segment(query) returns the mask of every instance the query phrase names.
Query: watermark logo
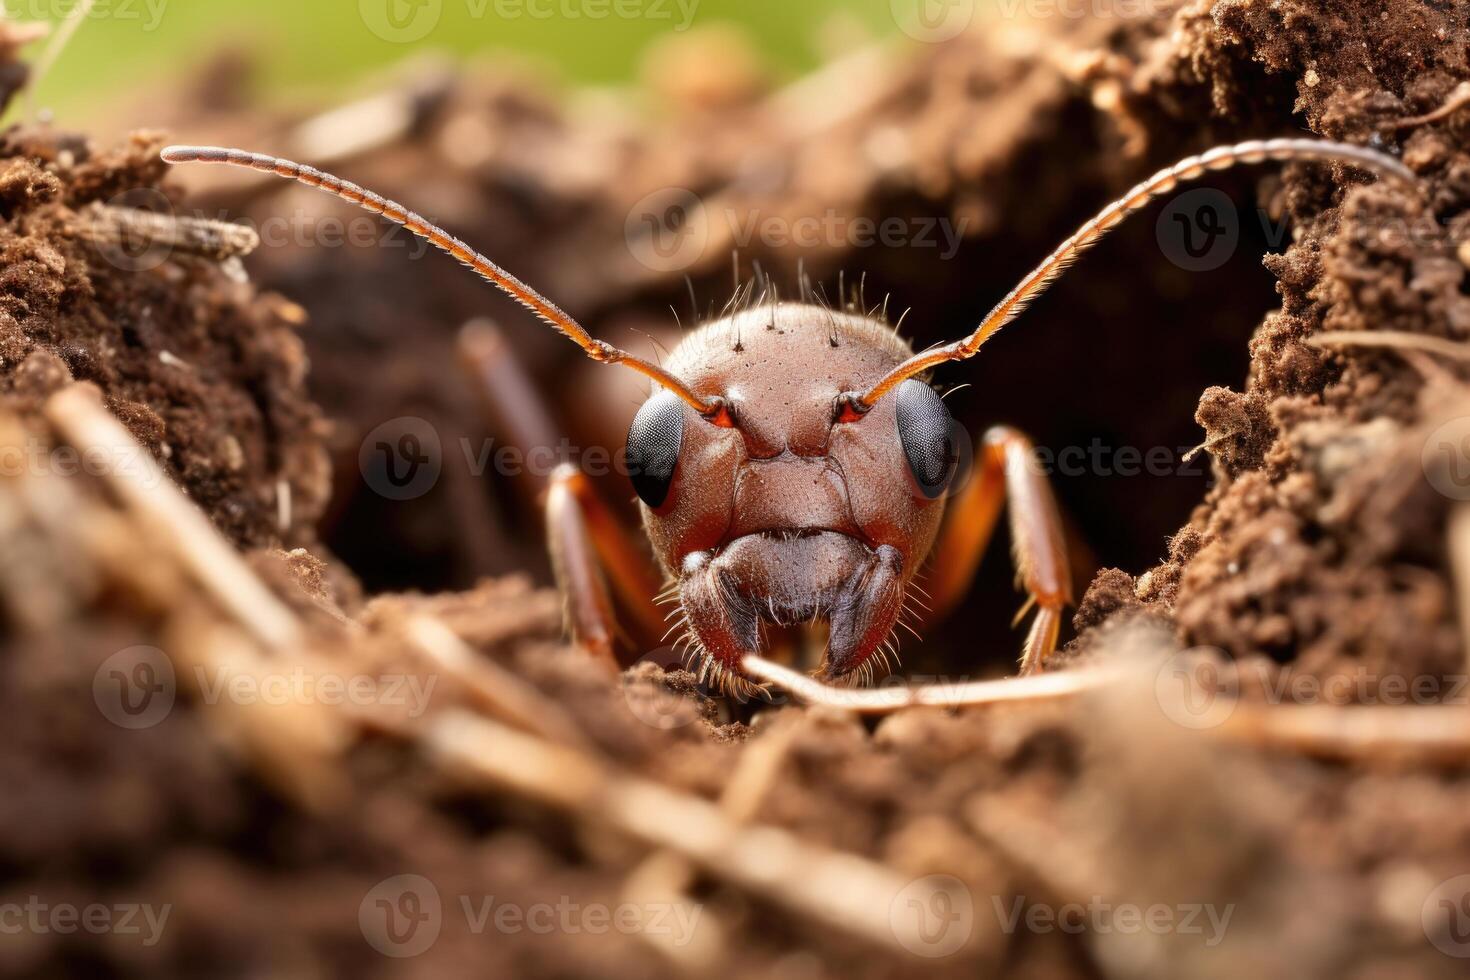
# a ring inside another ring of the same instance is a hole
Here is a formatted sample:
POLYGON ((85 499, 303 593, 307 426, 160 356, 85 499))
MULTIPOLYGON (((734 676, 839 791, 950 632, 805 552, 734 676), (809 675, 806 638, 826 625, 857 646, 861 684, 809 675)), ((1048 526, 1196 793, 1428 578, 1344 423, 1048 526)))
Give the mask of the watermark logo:
POLYGON ((1156 239, 1163 254, 1176 266, 1189 272, 1206 272, 1221 268, 1234 254, 1240 241, 1240 222, 1238 213, 1231 199, 1221 191, 1211 188, 1199 188, 1180 194, 1173 198, 1160 214, 1156 224, 1156 239))
POLYGON ((237 672, 221 667, 211 671, 202 666, 195 667, 193 680, 200 699, 206 704, 264 705, 275 707, 306 704, 333 706, 347 705, 359 708, 388 707, 400 709, 411 719, 421 718, 427 713, 438 678, 435 674, 386 673, 377 675, 328 672, 310 672, 298 665, 285 670, 262 673, 237 672))
POLYGON ((957 878, 946 875, 932 875, 911 882, 894 897, 889 908, 890 926, 896 939, 909 952, 924 958, 944 958, 957 952, 970 940, 975 924, 974 902, 969 889, 957 878))
POLYGON ((966 31, 973 22, 976 11, 976 0, 891 0, 890 5, 894 21, 903 33, 916 40, 927 43, 939 43, 953 39, 966 31))
MULTIPOLYGON (((700 709, 693 698, 671 689, 664 684, 633 677, 631 671, 625 671, 622 677, 624 699, 631 714, 641 722, 661 731, 669 731, 688 726, 700 720, 700 709)), ((684 665, 681 653, 671 646, 663 646, 641 657, 639 663, 647 662, 656 664, 666 672, 682 669, 684 665)))
MULTIPOLYGON (((87 20, 100 21, 135 22, 141 25, 141 30, 146 33, 154 32, 160 25, 168 7, 169 0, 94 0, 81 15, 87 20)), ((5 5, 6 16, 15 22, 38 21, 61 22, 76 14, 85 0, 9 0, 5 5)))
POLYGON ((78 933, 132 937, 140 937, 141 946, 154 947, 160 940, 173 907, 170 903, 157 906, 146 903, 89 904, 82 906, 69 903, 51 903, 36 895, 31 895, 23 902, 16 901, 0 903, 0 935, 70 935, 78 933))
MULTIPOLYGON (((400 709, 411 719, 427 714, 438 679, 434 674, 423 675, 410 673, 348 674, 309 671, 299 665, 265 673, 239 672, 223 667, 196 665, 188 676, 197 701, 207 705, 219 704, 280 706, 312 704, 366 708, 385 707, 400 709)), ((102 715, 118 726, 135 731, 155 726, 166 718, 175 704, 179 682, 171 658, 154 646, 134 646, 109 656, 93 675, 93 697, 102 715)))
POLYGON ((1274 706, 1281 705, 1381 706, 1385 707, 1470 705, 1470 675, 1462 673, 1404 673, 1376 671, 1362 666, 1321 674, 1282 668, 1265 661, 1234 662, 1216 648, 1195 648, 1165 660, 1155 676, 1155 696, 1165 716, 1183 727, 1199 730, 1216 727, 1231 719, 1241 690, 1249 690, 1252 703, 1274 706))
POLYGON ((505 935, 528 934, 542 936, 571 935, 641 934, 668 938, 674 948, 683 948, 692 941, 703 911, 702 904, 688 902, 624 903, 612 906, 602 903, 580 904, 564 894, 554 902, 539 902, 527 905, 501 901, 492 895, 460 895, 459 906, 469 933, 480 936, 490 929, 505 935))
POLYGON ((384 880, 369 891, 359 906, 358 921, 363 936, 373 948, 384 955, 395 958, 411 958, 426 952, 438 939, 443 923, 442 904, 438 890, 430 880, 417 874, 402 874, 384 880))
POLYGON ((1426 897, 1421 910, 1421 921, 1426 935, 1435 948, 1446 955, 1457 958, 1470 958, 1470 874, 1455 876, 1443 882, 1426 897))
POLYGON ((691 267, 702 257, 709 242, 709 220, 703 201, 691 191, 681 188, 666 188, 647 195, 632 207, 625 222, 625 240, 631 253, 637 261, 654 272, 677 272, 691 267))
POLYGON ((1023 894, 1006 902, 999 896, 992 896, 992 903, 1001 931, 1009 936, 1023 930, 1037 934, 1062 933, 1076 935, 1140 934, 1198 936, 1206 948, 1214 948, 1223 941, 1235 908, 1234 904, 1219 906, 1207 903, 1189 903, 1174 905, 1159 903, 1143 906, 1130 903, 1112 903, 1094 895, 1087 903, 1075 902, 1056 906, 1028 901, 1023 894))
POLYGON ((170 658, 160 649, 150 646, 134 646, 120 651, 107 658, 93 676, 93 697, 98 709, 107 720, 124 729, 141 730, 153 727, 163 721, 171 712, 177 693, 176 675, 170 658))
POLYGON ((667 188, 645 196, 630 211, 625 222, 626 247, 638 262, 657 272, 684 272, 708 256, 711 240, 741 252, 759 247, 770 252, 789 249, 927 249, 943 262, 954 259, 961 250, 970 219, 920 215, 877 217, 850 213, 834 208, 796 216, 735 207, 713 210, 693 192, 680 188, 667 188))
POLYGON ((114 449, 93 446, 80 450, 68 445, 54 445, 33 436, 28 436, 23 444, 0 447, 0 477, 31 476, 56 476, 68 479, 83 476, 106 478, 121 476, 148 488, 156 488, 168 478, 156 464, 146 450, 136 446, 114 449))
POLYGON ((492 895, 458 894, 445 901, 431 880, 416 874, 400 874, 378 883, 364 897, 358 909, 360 931, 371 947, 386 956, 403 959, 421 955, 437 942, 445 926, 451 924, 477 937, 492 932, 507 935, 529 934, 537 936, 631 934, 669 937, 676 948, 692 943, 704 906, 685 902, 607 905, 600 903, 580 904, 566 894, 553 901, 524 904, 503 901, 492 895))
POLYGON ((1238 675, 1223 652, 1215 648, 1201 647, 1184 651, 1168 658, 1155 675, 1155 694, 1157 702, 1166 717, 1183 727, 1198 730, 1210 729, 1225 723, 1234 712, 1239 691, 1238 675))
POLYGON ((177 220, 170 200, 158 190, 151 188, 132 188, 111 198, 104 207, 96 207, 84 212, 84 237, 92 243, 98 253, 107 263, 124 272, 139 273, 153 271, 168 261, 173 251, 173 246, 166 235, 157 234, 154 229, 170 226, 177 220), (119 220, 125 214, 128 220, 119 220))
POLYGON ((1076 478, 1089 475, 1103 478, 1172 477, 1211 480, 1211 474, 1204 465, 1208 457, 1192 446, 1159 446, 1145 447, 1105 444, 1100 438, 1093 438, 1087 446, 1075 444, 1060 447, 1036 446, 1033 452, 1039 466, 1038 474, 1050 477, 1076 478))
POLYGON ((1003 18, 1052 19, 1134 20, 1142 18, 1155 18, 1172 12, 1172 0, 998 0, 998 11, 1003 18))
MULTIPOLYGON (((700 0, 463 0, 463 14, 473 21, 482 21, 491 16, 501 21, 528 20, 571 22, 599 22, 611 19, 656 21, 668 24, 671 31, 679 33, 689 30, 697 14, 700 0)), ((443 16, 443 0, 359 0, 360 15, 371 32, 386 41, 406 44, 422 40, 438 26, 443 16)))
POLYGON ((426 420, 416 417, 399 417, 381 424, 369 433, 360 447, 359 466, 364 480, 373 491, 390 500, 407 501, 422 497, 437 485, 443 466, 442 444, 437 430, 426 420))
POLYGON ((1463 501, 1470 500, 1470 416, 1461 416, 1443 423, 1427 439, 1423 447, 1421 460, 1426 477, 1435 490, 1450 499, 1463 501))
POLYGON ((359 13, 364 23, 373 34, 385 41, 404 44, 416 42, 428 36, 439 24, 443 10, 443 0, 359 0, 359 13))

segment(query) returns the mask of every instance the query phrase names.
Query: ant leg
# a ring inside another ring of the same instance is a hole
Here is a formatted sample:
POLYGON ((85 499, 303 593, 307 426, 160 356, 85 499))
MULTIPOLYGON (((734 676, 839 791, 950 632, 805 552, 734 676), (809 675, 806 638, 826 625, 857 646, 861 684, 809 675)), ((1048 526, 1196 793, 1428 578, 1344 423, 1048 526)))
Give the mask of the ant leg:
POLYGON ((574 642, 616 670, 619 665, 617 654, 620 632, 607 582, 594 545, 589 521, 576 490, 577 483, 586 481, 584 475, 568 465, 558 468, 552 475, 545 502, 545 513, 548 546, 558 586, 563 596, 565 618, 574 642))
MULTIPOLYGON (((596 492, 587 476, 571 464, 563 464, 553 473, 547 495, 548 533, 556 537, 551 525, 554 514, 559 510, 575 509, 575 519, 592 548, 593 559, 600 569, 605 569, 608 581, 620 604, 635 623, 639 641, 654 644, 667 630, 667 618, 656 601, 664 586, 651 559, 627 533, 617 517, 596 492)), ((553 562, 560 560, 553 546, 553 562)))
POLYGON ((1002 504, 1008 501, 1014 557, 1019 583, 1029 597, 1023 615, 1034 605, 1036 613, 1025 642, 1020 673, 1024 676, 1038 672, 1055 648, 1061 624, 1062 610, 1073 602, 1072 582, 1063 522, 1047 478, 1038 465, 1031 442, 1022 433, 1004 426, 986 432, 975 478, 955 501, 935 549, 936 558, 929 577, 933 616, 938 617, 955 606, 963 598, 992 535, 1002 504))
MULTIPOLYGON (((542 504, 553 565, 568 606, 568 618, 577 641, 598 654, 611 651, 618 634, 608 586, 634 623, 639 641, 652 646, 667 628, 656 601, 662 582, 650 557, 626 531, 612 510, 604 503, 585 474, 565 462, 544 473, 528 465, 523 489, 529 498, 542 504)), ((556 445, 555 426, 531 382, 495 327, 482 320, 466 325, 459 338, 459 352, 474 381, 491 427, 510 433, 510 443, 521 450, 523 459, 531 460, 531 450, 556 445)))
MULTIPOLYGON (((521 458, 529 463, 540 453, 552 454, 558 442, 558 429, 531 379, 515 355, 507 339, 496 325, 487 318, 469 321, 459 332, 457 352, 481 406, 488 431, 502 437, 505 443, 519 451, 521 458)), ((534 505, 542 498, 549 484, 549 473, 532 465, 524 465, 518 481, 528 503, 534 505)))

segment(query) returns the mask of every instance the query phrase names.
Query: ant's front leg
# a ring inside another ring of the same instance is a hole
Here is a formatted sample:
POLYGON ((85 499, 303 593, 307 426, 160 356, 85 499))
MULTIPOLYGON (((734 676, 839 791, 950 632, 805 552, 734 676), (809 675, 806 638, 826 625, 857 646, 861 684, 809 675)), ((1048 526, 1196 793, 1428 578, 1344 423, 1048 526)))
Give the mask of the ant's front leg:
MULTIPOLYGON (((540 502, 544 515, 548 546, 557 582, 563 596, 568 626, 576 642, 604 661, 617 666, 619 645, 632 642, 619 626, 616 610, 621 608, 630 618, 636 640, 647 648, 656 644, 667 624, 656 603, 661 581, 652 562, 597 493, 588 477, 572 464, 563 461, 545 475, 528 466, 525 491, 540 502)), ((555 428, 535 388, 497 330, 486 322, 476 321, 460 332, 459 351, 485 406, 490 426, 509 433, 509 440, 529 461, 531 449, 552 447, 555 428)))
POLYGON ((1014 558, 1019 586, 1029 595, 1022 616, 1034 605, 1037 611, 1025 641, 1020 672, 1023 676, 1039 672, 1056 647, 1063 610, 1073 602, 1073 588, 1065 534, 1057 503, 1029 439, 1017 430, 998 426, 985 434, 974 480, 951 503, 952 509, 935 547, 935 560, 928 580, 933 616, 942 616, 964 597, 992 535, 1002 505, 1008 502, 1014 558))
POLYGON ((620 663, 617 655, 620 633, 612 600, 592 536, 592 523, 583 507, 585 475, 569 465, 557 467, 550 480, 545 500, 547 541, 558 586, 562 594, 565 620, 574 642, 616 669, 620 663))

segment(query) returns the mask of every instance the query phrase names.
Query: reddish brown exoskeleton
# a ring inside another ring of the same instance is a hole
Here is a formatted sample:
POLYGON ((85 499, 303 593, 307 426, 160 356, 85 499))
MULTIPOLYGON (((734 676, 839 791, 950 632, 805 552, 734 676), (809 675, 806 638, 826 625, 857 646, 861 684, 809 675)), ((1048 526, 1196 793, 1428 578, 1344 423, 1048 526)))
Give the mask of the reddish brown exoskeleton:
MULTIPOLYGON (((1302 160, 1335 161, 1412 182, 1414 174, 1390 156, 1349 144, 1287 138, 1221 147, 1164 169, 1103 210, 1048 256, 964 339, 916 354, 885 322, 808 303, 757 303, 687 335, 663 367, 595 339, 568 314, 492 262, 415 213, 346 181, 299 164, 229 148, 172 147, 163 152, 165 161, 239 165, 316 186, 402 225, 468 266, 573 340, 594 360, 631 367, 655 386, 628 433, 628 459, 650 543, 667 580, 700 676, 741 694, 775 632, 819 620, 829 627, 818 677, 848 683, 870 677, 917 592, 915 576, 928 562, 929 609, 944 610, 962 597, 1007 498, 1019 581, 1035 611, 1021 659, 1022 674, 1039 671, 1056 645, 1063 612, 1072 599, 1070 570, 1057 507, 1023 434, 996 428, 983 438, 973 481, 950 495, 958 454, 956 427, 926 375, 944 362, 968 359, 1086 250, 1130 213, 1184 181, 1241 163, 1302 160)), ((647 621, 657 583, 636 546, 622 536, 579 472, 564 467, 550 480, 545 502, 550 545, 575 638, 610 659, 618 633, 608 581, 635 616, 647 621)))

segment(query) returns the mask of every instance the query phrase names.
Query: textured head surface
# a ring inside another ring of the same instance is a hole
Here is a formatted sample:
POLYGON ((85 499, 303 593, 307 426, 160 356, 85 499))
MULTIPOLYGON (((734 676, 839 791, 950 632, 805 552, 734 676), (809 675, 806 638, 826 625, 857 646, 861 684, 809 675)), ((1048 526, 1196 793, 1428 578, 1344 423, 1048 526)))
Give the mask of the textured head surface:
POLYGON ((701 396, 724 399, 732 425, 720 425, 685 407, 682 447, 669 493, 660 507, 643 506, 647 531, 660 561, 675 580, 695 648, 716 677, 737 672, 741 655, 764 649, 768 628, 825 619, 831 629, 824 673, 840 677, 860 668, 887 641, 901 611, 909 583, 931 548, 943 514, 943 499, 933 499, 916 483, 900 442, 893 399, 885 399, 859 419, 837 422, 839 396, 863 389, 910 354, 910 347, 885 323, 816 306, 795 303, 754 307, 703 327, 680 343, 666 367, 701 396))

